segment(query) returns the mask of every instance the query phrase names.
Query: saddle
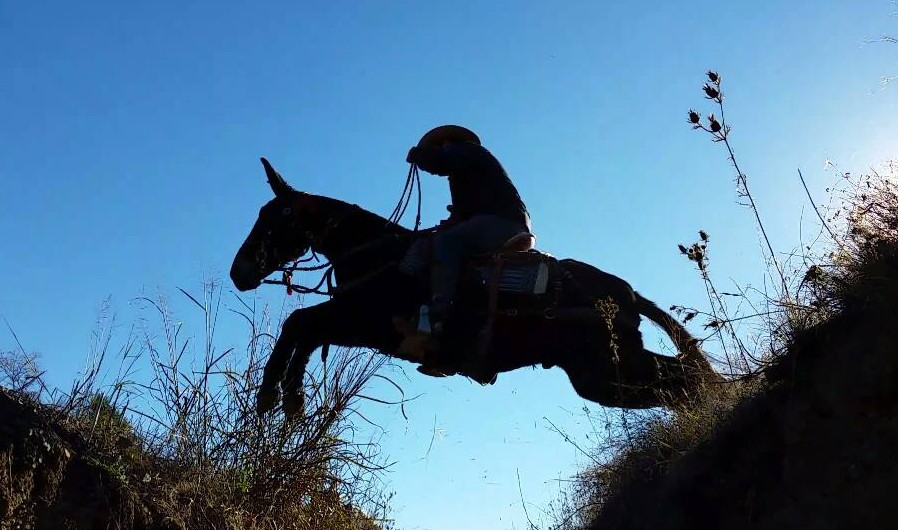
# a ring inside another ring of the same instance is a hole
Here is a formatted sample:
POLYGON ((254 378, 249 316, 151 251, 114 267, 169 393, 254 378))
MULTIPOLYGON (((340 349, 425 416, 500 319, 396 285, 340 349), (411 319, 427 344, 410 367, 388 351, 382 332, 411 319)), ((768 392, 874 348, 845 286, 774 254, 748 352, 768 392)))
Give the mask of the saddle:
MULTIPOLYGON (((521 232, 508 240, 496 253, 474 256, 469 261, 475 275, 487 292, 486 322, 480 332, 478 343, 478 354, 482 357, 487 356, 491 347, 494 324, 500 309, 500 292, 518 294, 502 306, 505 314, 514 315, 519 313, 521 304, 531 308, 535 305, 545 305, 545 300, 541 303, 534 300, 521 301, 521 294, 526 299, 534 296, 541 297, 546 294, 550 280, 550 266, 555 260, 548 254, 538 251, 534 247, 536 239, 534 235, 528 232, 521 232)), ((558 298, 556 294, 554 298, 555 305, 558 298)))
POLYGON ((473 256, 468 260, 466 273, 473 277, 476 283, 492 291, 539 295, 544 294, 548 288, 550 272, 549 264, 552 259, 550 255, 536 250, 534 246, 536 238, 532 233, 521 232, 508 240, 497 252, 473 256))
MULTIPOLYGON (((499 316, 511 316, 528 313, 543 315, 546 309, 557 305, 560 284, 555 257, 535 249, 536 236, 528 232, 521 232, 508 239, 497 251, 469 257, 463 266, 458 288, 466 292, 459 299, 460 304, 456 311, 484 315, 485 321, 476 340, 476 353, 482 357, 487 356, 491 347, 493 325, 499 316)), ((406 337, 402 350, 406 353, 426 358, 428 350, 433 351, 437 346, 427 335, 416 331, 418 322, 393 322, 406 337)), ((430 271, 429 246, 423 244, 418 248, 409 252, 400 267, 404 272, 423 277, 430 271)), ((494 379, 488 375, 486 380, 494 379)))
MULTIPOLYGON (((484 288, 495 284, 499 291, 523 294, 542 294, 546 292, 549 282, 549 263, 555 260, 550 255, 535 250, 534 245, 536 237, 528 232, 521 232, 512 237, 495 252, 473 256, 467 259, 461 270, 460 287, 471 287, 484 288), (494 278, 498 264, 501 273, 494 278)), ((422 238, 413 245, 399 264, 399 269, 406 274, 424 279, 428 274, 431 267, 429 238, 422 238)))

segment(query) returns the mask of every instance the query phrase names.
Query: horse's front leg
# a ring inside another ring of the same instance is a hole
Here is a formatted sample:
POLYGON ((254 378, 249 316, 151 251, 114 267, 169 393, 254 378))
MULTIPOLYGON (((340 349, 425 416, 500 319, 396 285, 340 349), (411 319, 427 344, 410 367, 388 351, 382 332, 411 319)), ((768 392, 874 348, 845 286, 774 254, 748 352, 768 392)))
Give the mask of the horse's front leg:
POLYGON ((285 391, 285 405, 289 401, 292 409, 302 410, 302 403, 286 397, 291 394, 301 394, 301 376, 312 352, 323 344, 327 338, 332 310, 331 301, 319 305, 294 311, 283 323, 281 334, 277 339, 263 372, 262 382, 256 398, 256 406, 257 414, 262 415, 276 407, 279 393, 278 388, 279 383, 285 391), (295 374, 299 369, 299 391, 290 374, 295 374))

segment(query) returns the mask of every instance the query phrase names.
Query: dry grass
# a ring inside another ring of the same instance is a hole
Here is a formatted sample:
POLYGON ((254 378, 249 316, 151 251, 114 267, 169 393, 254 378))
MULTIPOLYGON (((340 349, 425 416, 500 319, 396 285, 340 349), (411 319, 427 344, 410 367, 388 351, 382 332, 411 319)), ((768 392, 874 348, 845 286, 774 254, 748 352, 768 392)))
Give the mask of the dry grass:
MULTIPOLYGON (((822 223, 818 231, 786 260, 777 259, 768 243, 767 288, 723 293, 713 283, 708 257, 708 235, 702 232, 697 243, 680 247, 684 255, 695 263, 708 291, 708 309, 673 307, 685 320, 705 320, 705 346, 716 353, 716 362, 732 379, 726 388, 715 389, 691 410, 638 412, 606 411, 604 418, 593 421, 596 445, 586 451, 594 463, 574 478, 570 491, 550 507, 551 519, 544 527, 560 529, 801 528, 891 527, 897 514, 887 498, 898 486, 898 461, 894 457, 894 443, 898 441, 898 360, 894 346, 898 339, 898 169, 895 163, 860 177, 839 173, 829 205, 821 209, 811 201, 822 223)), ((725 145, 736 173, 739 197, 749 199, 748 181, 736 162, 727 124, 712 116, 704 127, 697 112, 691 111, 689 121, 725 145)), ((708 99, 722 106, 719 75, 705 89, 708 99)), ((762 228, 761 218, 753 201, 746 201, 762 228)))
MULTIPOLYGON (((199 337, 189 336, 184 322, 176 319, 164 296, 141 299, 145 316, 135 325, 116 353, 112 349, 114 320, 107 311, 100 312, 86 372, 67 392, 51 392, 43 387, 33 358, 8 353, 0 365, 0 381, 37 404, 50 429, 76 440, 78 456, 114 483, 108 486, 134 499, 148 515, 152 527, 238 529, 351 529, 388 527, 388 496, 382 493, 379 478, 386 465, 375 440, 364 439, 355 424, 364 420, 357 409, 369 382, 383 361, 372 353, 353 350, 332 354, 330 362, 307 377, 307 410, 303 418, 287 422, 280 412, 261 419, 254 412, 255 391, 273 342, 269 315, 242 302, 232 313, 247 324, 248 336, 245 352, 217 348, 215 332, 224 311, 221 290, 215 283, 206 283, 200 297, 183 292, 201 315, 202 331, 199 337), (153 375, 149 381, 134 380, 137 369, 148 364, 153 375)), ((118 528, 132 528, 134 510, 116 510, 111 515, 118 528)))

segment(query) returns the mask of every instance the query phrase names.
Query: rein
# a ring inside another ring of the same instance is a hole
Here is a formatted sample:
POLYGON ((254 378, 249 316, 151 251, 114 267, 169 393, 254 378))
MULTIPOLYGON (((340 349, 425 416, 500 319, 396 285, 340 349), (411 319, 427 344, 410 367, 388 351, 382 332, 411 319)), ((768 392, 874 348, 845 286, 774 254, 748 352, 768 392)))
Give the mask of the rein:
POLYGON ((398 203, 388 219, 388 224, 399 224, 399 222, 404 215, 412 198, 412 194, 417 190, 417 208, 414 232, 419 230, 421 218, 422 200, 422 195, 420 183, 420 176, 417 164, 412 163, 410 167, 406 180, 404 188, 398 203))
MULTIPOLYGON (((350 249, 335 260, 314 266, 298 266, 298 263, 307 262, 313 259, 317 260, 317 254, 313 253, 313 257, 295 262, 293 266, 275 269, 282 272, 282 280, 262 280, 266 284, 286 285, 288 294, 292 296, 292 292, 303 294, 311 293, 329 296, 345 291, 389 267, 386 266, 353 281, 347 285, 333 286, 333 276, 334 266, 359 253, 386 243, 388 239, 394 239, 400 236, 392 234, 373 241, 367 242, 350 249), (324 270, 322 277, 314 287, 307 287, 291 283, 293 272, 302 271, 318 271, 324 270), (326 283, 327 291, 320 290, 326 283)), ((390 262, 388 266, 396 263, 390 262)))
POLYGON ((275 270, 282 272, 282 280, 273 280, 263 279, 262 284, 286 285, 287 294, 291 295, 295 292, 302 294, 317 294, 331 296, 333 288, 332 284, 333 264, 326 262, 319 265, 307 267, 297 266, 305 260, 298 260, 294 262, 293 266, 280 268, 275 270), (306 287, 301 284, 292 284, 293 272, 300 271, 317 271, 324 270, 322 277, 314 287, 306 287), (320 290, 325 283, 327 284, 328 291, 320 290))

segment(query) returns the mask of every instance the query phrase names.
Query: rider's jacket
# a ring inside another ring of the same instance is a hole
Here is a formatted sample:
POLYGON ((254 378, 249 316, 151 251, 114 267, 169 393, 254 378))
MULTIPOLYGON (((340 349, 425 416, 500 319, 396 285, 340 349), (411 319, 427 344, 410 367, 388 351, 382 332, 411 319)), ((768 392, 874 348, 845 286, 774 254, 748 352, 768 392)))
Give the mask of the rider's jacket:
POLYGON ((530 217, 525 205, 501 164, 486 148, 473 143, 466 142, 442 147, 416 147, 414 160, 420 168, 430 173, 448 177, 452 202, 452 213, 450 220, 463 221, 477 215, 489 214, 498 216, 530 227, 530 217))

